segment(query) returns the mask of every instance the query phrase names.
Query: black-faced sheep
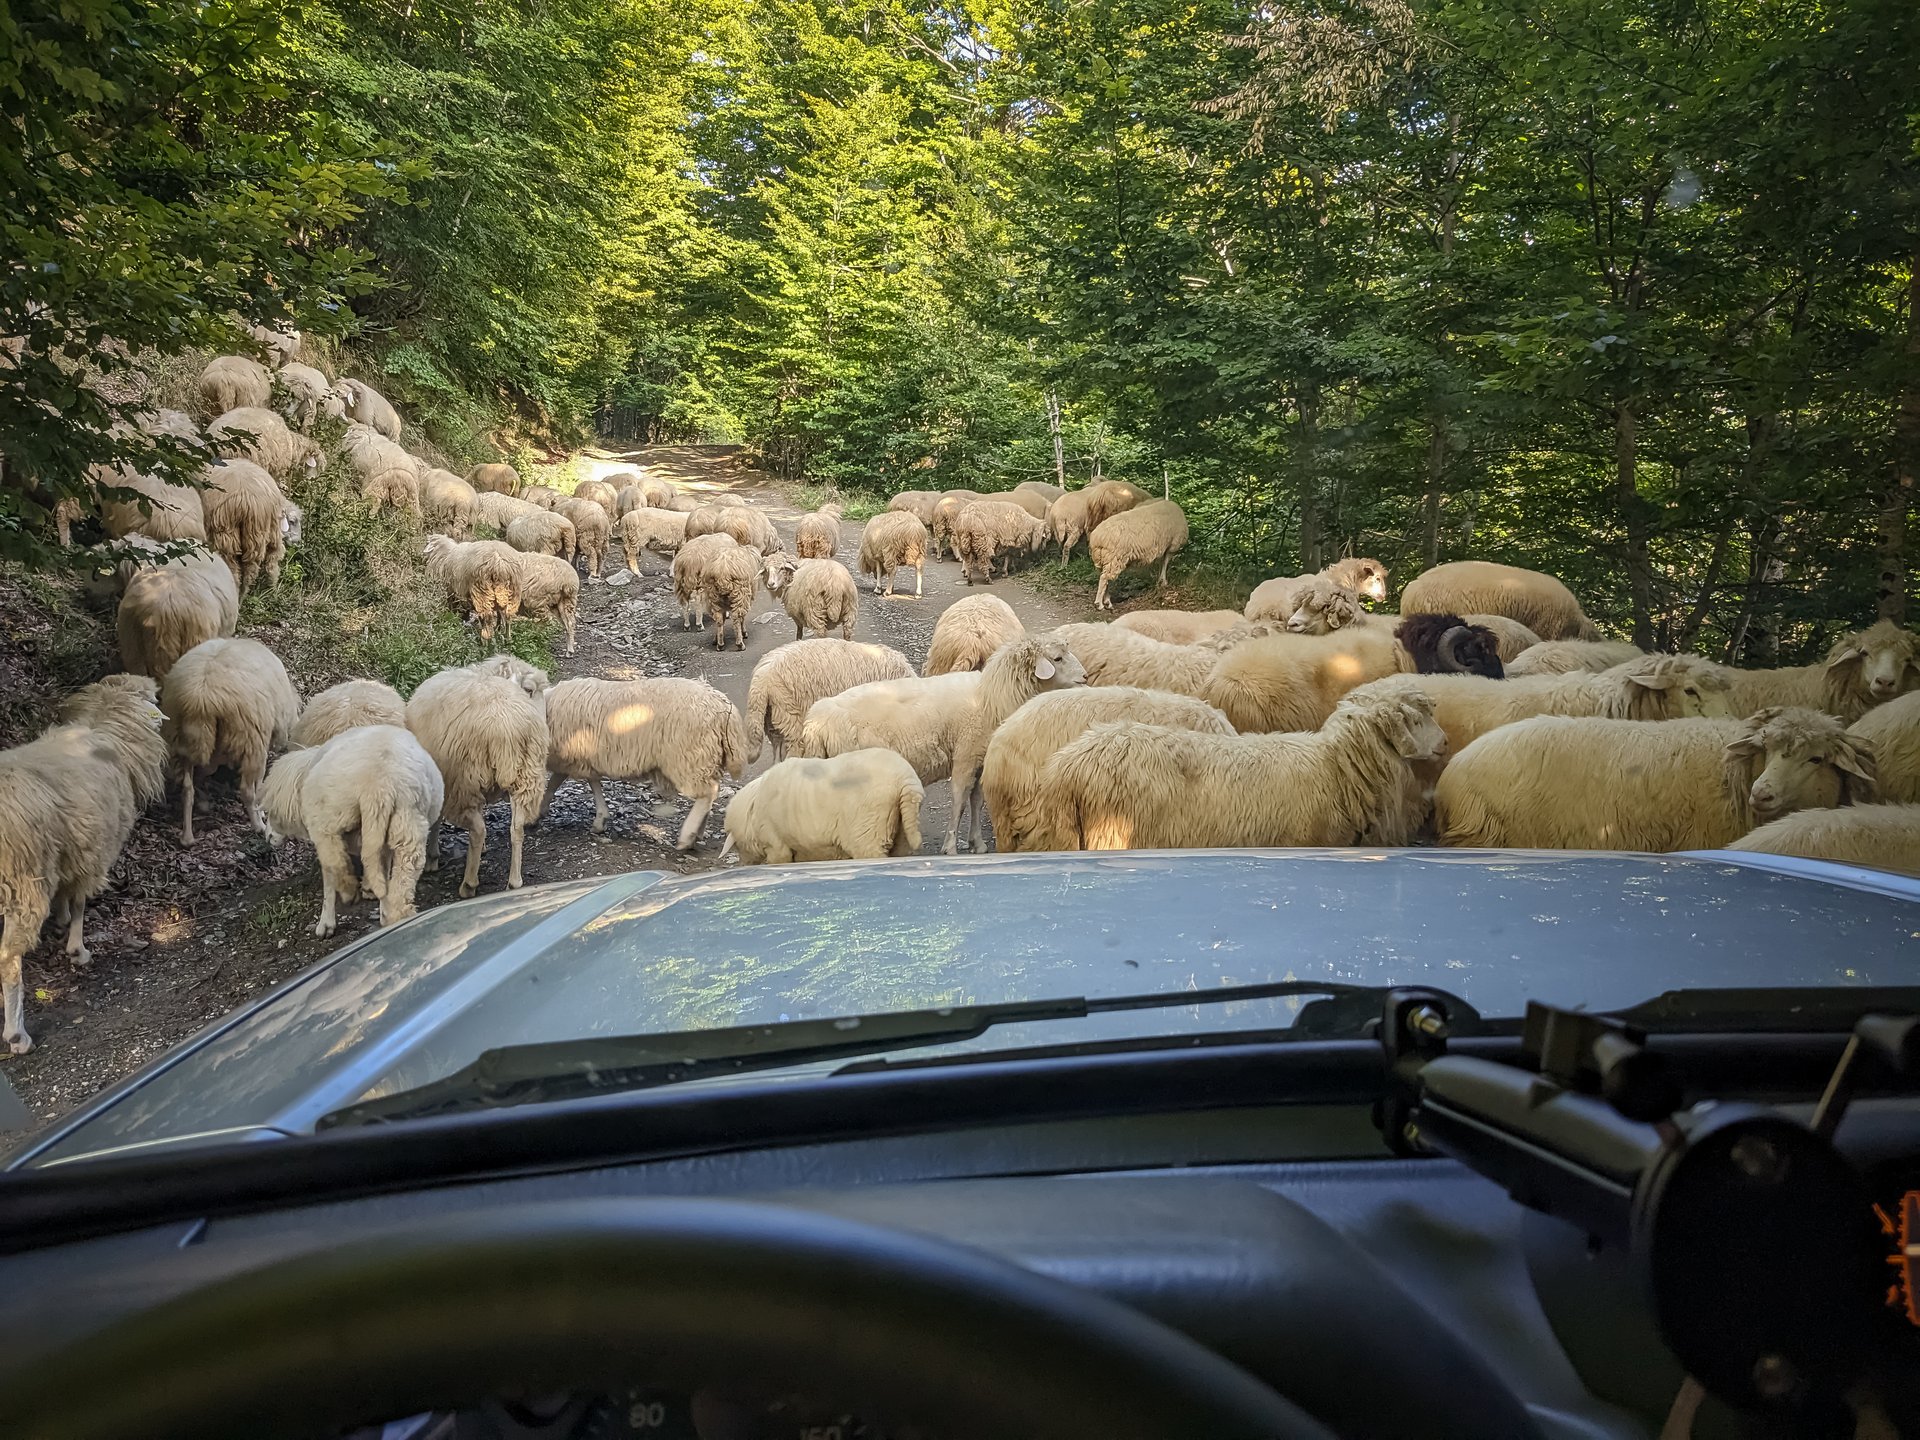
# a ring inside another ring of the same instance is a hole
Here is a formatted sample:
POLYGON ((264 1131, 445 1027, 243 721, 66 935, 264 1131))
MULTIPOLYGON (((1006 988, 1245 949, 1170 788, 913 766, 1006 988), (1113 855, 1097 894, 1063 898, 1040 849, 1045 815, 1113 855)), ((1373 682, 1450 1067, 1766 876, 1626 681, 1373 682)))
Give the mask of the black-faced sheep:
POLYGON ((501 541, 458 542, 436 534, 427 538, 424 552, 427 572, 444 586, 448 599, 459 614, 476 618, 481 638, 491 642, 498 622, 505 620, 510 635, 512 619, 520 612, 523 596, 518 553, 501 541))
POLYGON ((1166 609, 1146 609, 1133 611, 1117 616, 1110 624, 1165 643, 1184 645, 1194 643, 1242 625, 1245 619, 1239 611, 1221 609, 1197 612, 1166 609))
POLYGON ((927 528, 911 512, 890 510, 869 519, 863 528, 858 559, 859 574, 873 577, 875 594, 881 594, 881 580, 885 580, 885 595, 892 596, 896 569, 904 565, 913 566, 916 575, 915 596, 921 596, 929 542, 927 528))
POLYGON ((627 681, 582 678, 561 682, 546 693, 546 713, 550 740, 547 766, 551 776, 547 798, 568 778, 587 781, 595 796, 594 832, 603 832, 606 825, 604 779, 646 780, 658 787, 663 785, 694 802, 675 845, 681 851, 691 848, 717 796, 722 773, 737 777, 745 771, 747 744, 739 714, 723 694, 702 680, 668 677, 627 681))
POLYGON ((914 673, 906 657, 890 647, 835 638, 818 638, 791 642, 769 651, 756 665, 750 681, 745 714, 749 762, 758 760, 765 738, 771 738, 775 760, 781 759, 798 741, 813 702, 869 682, 908 678, 914 673))
POLYGON ((1393 632, 1415 674, 1472 674, 1499 680, 1506 674, 1499 656, 1497 636, 1484 627, 1474 626, 1455 615, 1426 614, 1407 617, 1399 621, 1393 632))
POLYGON ((1738 851, 1794 856, 1920 876, 1920 804, 1865 804, 1841 808, 1804 810, 1761 826, 1724 847, 1738 851))
POLYGON ((495 462, 477 464, 471 468, 466 477, 476 491, 513 495, 518 494, 522 486, 521 476, 513 466, 504 463, 495 462))
POLYGON ((1157 586, 1165 588, 1169 559, 1187 545, 1188 525, 1184 512, 1171 500, 1151 500, 1135 505, 1096 526, 1088 536, 1089 551, 1100 573, 1095 602, 1097 608, 1112 608, 1107 587, 1130 566, 1160 564, 1157 586))
MULTIPOLYGON (((479 871, 486 844, 485 807, 501 796, 511 801, 509 889, 523 886, 522 855, 525 827, 539 818, 544 792, 549 741, 543 703, 513 678, 472 668, 452 668, 436 673, 421 684, 406 705, 407 726, 428 753, 443 778, 444 796, 440 819, 468 830, 468 858, 459 893, 464 899, 477 893, 479 871)), ((438 866, 439 838, 435 828, 428 840, 428 866, 438 866)))
POLYGON ((182 787, 181 843, 194 844, 193 818, 198 780, 220 767, 230 767, 237 773, 239 794, 251 825, 257 830, 266 830, 257 796, 272 752, 283 747, 300 714, 301 700, 280 660, 265 646, 251 639, 224 637, 207 640, 181 656, 169 671, 159 691, 159 706, 165 717, 164 735, 182 787))
POLYGON ((1920 690, 1911 692, 1870 709, 1849 727, 1849 732, 1870 744, 1876 756, 1880 795, 1886 801, 1907 804, 1920 803, 1920 690))
POLYGON ((318 471, 323 454, 320 446, 304 435, 289 429, 285 421, 274 411, 259 407, 241 407, 224 413, 209 423, 206 434, 221 457, 251 460, 282 481, 299 469, 310 475, 318 471))
POLYGON ((1504 615, 1523 623, 1543 639, 1598 639, 1598 634, 1569 589, 1560 580, 1540 572, 1491 562, 1465 561, 1439 565, 1419 575, 1401 592, 1401 614, 1434 613, 1466 614, 1480 612, 1504 615))
POLYGON ((978 781, 987 749, 998 727, 1030 700, 1042 694, 1085 685, 1085 668, 1058 634, 1044 633, 1019 636, 996 651, 981 672, 981 681, 956 733, 951 771, 952 807, 943 853, 956 854, 964 816, 969 818, 970 847, 976 852, 984 850, 984 806, 978 781))
POLYGON ((389 440, 399 442, 402 432, 402 423, 396 410, 387 399, 364 382, 356 379, 341 381, 335 390, 344 402, 347 418, 373 429, 389 440))
POLYGON ((849 570, 835 559, 799 560, 780 552, 765 561, 763 572, 769 591, 777 596, 796 627, 796 639, 804 638, 809 628, 824 634, 838 628, 843 639, 850 640, 859 605, 859 589, 849 570))
POLYGON ((828 503, 802 518, 798 523, 795 534, 795 554, 802 559, 831 559, 836 556, 840 541, 840 521, 843 507, 836 503, 828 503))
POLYGON ((741 788, 727 807, 722 858, 736 849, 747 864, 883 858, 918 854, 921 841, 919 818, 924 791, 911 766, 901 756, 883 748, 869 748, 826 759, 787 758, 741 788))
POLYGON ((398 692, 382 682, 366 679, 354 679, 335 685, 312 696, 306 703, 289 736, 291 745, 304 749, 321 746, 343 731, 364 726, 397 726, 405 724, 405 705, 398 692))
POLYGON ((243 598, 262 577, 269 586, 276 584, 296 511, 267 471, 249 461, 234 459, 211 463, 202 473, 205 483, 201 498, 205 509, 208 545, 231 566, 243 598))
POLYGON ((1824 661, 1810 665, 1753 671, 1723 666, 1737 714, 1770 705, 1803 706, 1825 710, 1849 722, 1858 719, 1872 707, 1920 687, 1920 637, 1886 619, 1865 630, 1844 635, 1831 646, 1824 661))
POLYGON ((1562 674, 1577 671, 1600 672, 1638 659, 1644 652, 1629 642, 1603 641, 1559 640, 1541 642, 1526 649, 1506 667, 1508 675, 1518 678, 1534 675, 1562 674))
POLYGON ((244 356, 227 355, 217 357, 206 366, 198 381, 198 394, 204 415, 213 417, 243 406, 266 406, 270 403, 272 389, 270 372, 256 360, 244 356))
POLYGON ((943 611, 937 620, 923 673, 930 676, 965 670, 979 670, 1000 646, 1024 634, 1024 627, 1012 607, 997 595, 985 594, 963 597, 943 611))
POLYGON ((128 580, 116 611, 116 634, 122 665, 127 671, 162 681, 179 657, 207 640, 232 633, 239 617, 240 595, 232 571, 221 557, 201 548, 137 570, 128 580))
POLYGON ((665 509, 646 507, 628 511, 620 517, 617 528, 628 569, 638 573, 640 552, 644 549, 669 558, 676 554, 684 541, 688 515, 665 509))

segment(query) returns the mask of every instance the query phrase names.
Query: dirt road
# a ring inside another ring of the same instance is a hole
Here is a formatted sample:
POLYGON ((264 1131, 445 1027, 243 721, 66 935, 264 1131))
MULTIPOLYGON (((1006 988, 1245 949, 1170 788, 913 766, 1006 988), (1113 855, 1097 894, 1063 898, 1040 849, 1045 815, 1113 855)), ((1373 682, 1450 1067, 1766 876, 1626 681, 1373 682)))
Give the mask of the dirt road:
MULTIPOLYGON (((178 1042, 374 928, 375 916, 367 903, 343 909, 339 931, 327 940, 312 936, 319 884, 310 848, 295 841, 272 853, 228 804, 203 828, 200 844, 183 852, 162 809, 143 818, 116 873, 123 882, 89 909, 89 943, 96 957, 91 973, 76 975, 48 942, 27 958, 28 1022, 36 1047, 28 1055, 0 1059, 0 1078, 17 1089, 35 1123, 49 1122, 178 1042)), ((746 651, 713 649, 712 632, 681 629, 666 561, 646 555, 638 579, 583 585, 577 655, 558 660, 555 677, 702 676, 743 706, 753 666, 765 652, 793 638, 792 625, 776 602, 762 594, 748 626, 746 651)), ((696 848, 683 856, 670 849, 685 802, 654 798, 638 786, 609 783, 609 833, 591 834, 592 804, 584 784, 564 787, 525 847, 524 873, 527 884, 643 869, 696 873, 716 865, 728 784, 696 848)), ((736 465, 729 447, 665 446, 582 459, 582 478, 644 467, 692 493, 731 492, 769 513, 788 540, 800 512, 759 475, 736 465)), ((923 596, 876 597, 864 588, 854 638, 892 645, 921 665, 940 611, 982 587, 964 585, 954 561, 928 563, 923 596)), ((1042 593, 1018 574, 991 585, 1033 629, 1094 617, 1090 595, 1068 602, 1042 593)), ((417 899, 422 909, 454 900, 466 852, 463 832, 449 830, 439 872, 423 877, 417 899)), ((483 895, 505 887, 506 806, 489 814, 490 840, 480 874, 483 895)), ((922 827, 927 851, 939 849, 951 810, 947 784, 929 789, 922 827)), ((844 524, 840 559, 854 564, 860 526, 844 524)), ((617 545, 608 574, 620 574, 617 545)), ((0 1135, 0 1151, 16 1137, 0 1135)))

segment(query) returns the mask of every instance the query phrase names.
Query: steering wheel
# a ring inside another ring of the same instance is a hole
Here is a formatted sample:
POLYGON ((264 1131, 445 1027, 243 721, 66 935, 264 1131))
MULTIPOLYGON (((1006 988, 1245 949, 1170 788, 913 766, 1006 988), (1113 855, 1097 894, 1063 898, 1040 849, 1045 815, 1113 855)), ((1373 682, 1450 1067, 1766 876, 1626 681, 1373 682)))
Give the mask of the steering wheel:
POLYGON ((247 1440, 337 1432, 352 1425, 475 1403, 493 1395, 648 1385, 794 1390, 831 1399, 878 1420, 900 1417, 980 1440, 1332 1440, 1331 1431, 1198 1342, 1103 1297, 945 1242, 771 1204, 728 1201, 566 1201, 412 1224, 239 1274, 163 1304, 34 1362, 0 1394, 7 1432, 40 1440, 247 1440))

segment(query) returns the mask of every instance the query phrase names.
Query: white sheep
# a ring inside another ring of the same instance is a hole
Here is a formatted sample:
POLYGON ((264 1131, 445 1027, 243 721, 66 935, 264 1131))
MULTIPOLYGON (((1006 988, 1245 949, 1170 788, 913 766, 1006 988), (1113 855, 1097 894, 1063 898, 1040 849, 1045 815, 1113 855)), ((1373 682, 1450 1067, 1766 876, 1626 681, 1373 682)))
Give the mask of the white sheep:
POLYGON ((304 432, 310 430, 318 416, 322 414, 333 391, 332 384, 320 370, 302 363, 290 362, 280 367, 272 378, 272 386, 278 397, 280 413, 288 422, 304 432))
POLYGON ((517 494, 522 487, 522 480, 518 471, 511 465, 497 462, 475 464, 465 476, 476 491, 502 494, 511 496, 517 494))
POLYGON ((1133 610, 1116 617, 1111 623, 1115 626, 1166 643, 1191 644, 1236 627, 1245 622, 1240 611, 1221 609, 1197 612, 1167 609, 1133 610))
POLYGON ((1494 729, 1457 752, 1438 780, 1435 802, 1439 839, 1450 846, 1668 851, 1725 847, 1756 823, 1806 808, 1822 808, 1874 798, 1871 748, 1845 733, 1836 719, 1808 709, 1765 709, 1743 721, 1680 719, 1657 724, 1611 718, 1543 716, 1494 729))
POLYGON ((612 524, 604 507, 592 499, 577 496, 562 498, 555 507, 556 511, 573 525, 576 539, 575 553, 584 564, 586 573, 592 580, 600 577, 610 542, 612 524))
POLYGON ((576 483, 572 497, 600 505, 609 524, 618 516, 618 486, 603 480, 584 480, 576 483))
POLYGON ((1330 633, 1362 622, 1366 617, 1360 594, 1320 573, 1267 580, 1255 589, 1244 610, 1249 620, 1281 625, 1291 633, 1313 635, 1330 633))
POLYGON ((1066 563, 1075 547, 1088 531, 1087 521, 1089 498, 1087 489, 1065 492, 1051 503, 1046 517, 1051 536, 1061 547, 1061 563, 1066 563))
MULTIPOLYGON (((943 553, 952 549, 952 526, 960 513, 967 505, 990 498, 980 492, 969 489, 956 489, 943 492, 933 508, 933 517, 930 523, 934 559, 940 559, 943 553)), ((956 550, 953 555, 958 558, 956 550)))
POLYGON ((824 758, 877 745, 898 752, 911 764, 924 786, 949 778, 960 728, 975 701, 981 678, 980 672, 956 672, 935 677, 906 678, 864 683, 814 701, 792 750, 805 758, 824 758))
POLYGON ((1085 528, 1088 535, 1109 519, 1156 498, 1149 492, 1129 482, 1109 479, 1090 481, 1080 493, 1087 497, 1085 528))
POLYGON ((1188 542, 1188 524, 1183 511, 1171 500, 1151 500, 1133 506, 1096 526, 1088 535, 1089 552, 1099 571, 1095 608, 1113 608, 1107 593, 1109 585, 1129 566, 1160 564, 1158 587, 1165 588, 1168 563, 1188 542))
POLYGON ((741 548, 728 534, 712 533, 685 538, 674 555, 671 571, 676 602, 681 607, 683 627, 690 629, 704 622, 706 613, 703 587, 705 572, 709 564, 719 556, 741 548))
POLYGON ((1920 876, 1920 804, 1859 804, 1842 808, 1803 810, 1761 826, 1723 847, 1730 850, 1802 857, 1920 876))
POLYGON ((535 510, 531 513, 516 516, 507 523, 502 537, 509 546, 524 553, 558 556, 570 563, 578 547, 577 533, 571 521, 561 513, 535 510))
POLYGON ((241 407, 224 413, 209 423, 206 433, 216 453, 224 457, 253 460, 278 480, 284 480, 298 470, 308 475, 317 474, 322 457, 321 446, 306 436, 290 429, 276 412, 262 407, 241 407))
POLYGON ((350 379, 341 382, 335 391, 344 402, 347 418, 373 429, 389 440, 399 442, 403 427, 398 413, 388 400, 363 381, 350 379))
POLYGON ((30 743, 0 753, 0 952, 0 991, 4 1004, 4 1038, 13 1054, 27 1053, 33 1043, 24 1023, 23 960, 50 916, 66 930, 64 949, 75 967, 83 969, 92 961, 84 936, 85 905, 101 889, 140 812, 165 792, 166 754, 151 680, 117 675, 75 693, 63 706, 60 723, 30 743))
POLYGON ((440 581, 457 613, 477 619, 481 639, 491 641, 497 624, 504 619, 510 637, 513 618, 520 612, 523 601, 523 586, 517 552, 500 541, 455 541, 443 535, 428 536, 424 551, 427 574, 440 581))
POLYGON ((321 872, 321 911, 312 933, 325 938, 336 929, 336 900, 349 905, 357 899, 359 885, 348 849, 349 838, 357 837, 362 877, 379 904, 380 924, 386 927, 413 916, 416 884, 428 861, 428 841, 444 807, 444 784, 439 770, 421 743, 402 724, 380 723, 346 729, 315 748, 294 750, 281 757, 268 773, 261 795, 269 843, 276 846, 287 836, 312 843, 321 872))
POLYGON ((215 462, 201 471, 204 484, 202 495, 209 546, 230 564, 243 598, 262 577, 269 586, 276 585, 296 511, 269 474, 251 461, 233 459, 215 462))
POLYGON ((424 524, 458 539, 466 539, 471 535, 476 493, 467 481, 450 471, 436 467, 427 467, 419 478, 418 493, 424 524))
POLYGON ((994 594, 966 595, 942 612, 936 623, 923 673, 930 676, 965 670, 979 670, 1000 646, 1026 633, 1018 615, 1007 602, 994 594))
POLYGON ((1226 735, 1126 722, 1097 725, 1053 755, 1042 768, 1032 846, 1041 849, 1093 850, 1186 847, 1351 845, 1365 840, 1402 845, 1412 836, 1406 797, 1420 788, 1414 767, 1444 755, 1446 742, 1424 697, 1377 695, 1344 698, 1316 732, 1226 735))
POLYGON ((895 571, 902 565, 912 565, 916 574, 915 597, 921 596, 929 542, 927 527, 911 512, 890 510, 869 519, 863 528, 858 559, 858 573, 873 577, 875 594, 881 594, 881 580, 885 580, 885 595, 892 596, 895 571))
POLYGON ((868 748, 825 759, 785 759, 742 787, 729 804, 724 823, 726 838, 721 857, 736 849, 747 865, 917 855, 922 840, 919 821, 924 789, 909 763, 889 749, 868 748))
POLYGON ((232 571, 221 557, 197 546, 192 552, 137 569, 128 579, 115 613, 116 636, 123 669, 162 681, 179 657, 206 640, 232 634, 238 619, 241 598, 232 571))
POLYGON ((547 673, 508 652, 499 652, 464 667, 475 673, 509 679, 532 698, 540 699, 552 685, 547 673))
POLYGON ((1008 573, 1014 554, 1034 554, 1046 545, 1049 532, 1044 518, 1037 518, 1019 506, 996 499, 966 503, 951 520, 948 539, 962 567, 963 579, 971 585, 976 566, 981 572, 981 583, 991 583, 994 557, 1002 556, 1002 573, 1008 573))
POLYGON ((383 504, 421 517, 420 481, 423 464, 393 440, 367 425, 355 422, 348 425, 340 444, 359 478, 363 497, 379 509, 383 504))
POLYGON ((617 527, 628 570, 639 572, 639 554, 643 549, 669 557, 677 553, 685 539, 687 514, 649 507, 631 510, 621 516, 617 527))
POLYGON ((1065 493, 1064 487, 1049 482, 1025 481, 1016 485, 1009 495, 1031 494, 1040 497, 1043 502, 1042 510, 1035 512, 1044 516, 1051 503, 1065 493))
POLYGON ((802 518, 798 523, 795 534, 795 554, 802 559, 831 559, 836 556, 840 541, 840 522, 843 507, 836 503, 828 503, 802 518))
POLYGON ((279 658, 262 643, 244 638, 222 637, 206 640, 178 658, 159 689, 159 706, 165 717, 164 735, 182 786, 181 839, 184 846, 194 844, 193 818, 198 780, 222 766, 236 770, 240 797, 252 827, 264 832, 265 821, 257 799, 272 751, 283 748, 301 710, 301 699, 279 658))
POLYGON ((1038 817, 1041 772, 1049 757, 1097 724, 1124 721, 1227 735, 1235 733, 1224 715, 1215 708, 1189 696, 1128 686, 1084 686, 1037 695, 1000 725, 988 746, 979 775, 998 850, 1009 852, 1034 849, 1031 839, 1038 817))
POLYGON ((1920 803, 1920 690, 1911 692, 1870 709, 1849 727, 1849 733, 1869 743, 1876 757, 1880 795, 1884 800, 1906 804, 1920 803))
POLYGON ((1059 626, 1055 632, 1066 639, 1086 668, 1089 685, 1123 685, 1162 690, 1199 697, 1223 656, 1240 645, 1271 632, 1270 627, 1242 623, 1190 644, 1170 644, 1112 624, 1095 622, 1059 626))
POLYGON ((1402 615, 1422 613, 1493 613, 1516 619, 1545 639, 1599 639, 1597 632, 1570 591, 1560 580, 1544 573, 1492 562, 1462 561, 1439 565, 1417 576, 1401 593, 1400 608, 1402 615))
MULTIPOLYGON (((1032 518, 1045 521, 1052 502, 1061 492, 1050 486, 1036 487, 1029 481, 1004 492, 995 492, 989 497, 993 501, 1016 505, 1032 518)), ((1050 537, 1050 529, 1043 532, 1050 537)))
POLYGON ((905 655, 890 647, 829 637, 797 641, 776 647, 758 660, 750 681, 745 714, 749 762, 759 759, 764 739, 770 736, 776 761, 798 744, 808 712, 815 701, 869 682, 909 678, 914 672, 905 655))
POLYGON ((271 400, 271 373, 256 360, 245 356, 226 355, 217 357, 206 366, 198 380, 198 394, 204 412, 209 418, 243 406, 267 406, 271 400))
POLYGON ((578 573, 570 562, 558 556, 532 552, 516 553, 520 590, 519 616, 530 619, 554 619, 562 625, 565 635, 564 655, 575 655, 580 582, 578 573))
POLYGON ((762 512, 740 503, 728 504, 709 502, 690 513, 685 530, 685 538, 690 540, 706 534, 725 533, 740 545, 755 549, 763 555, 770 554, 780 548, 779 537, 771 521, 762 512))
POLYGON ((716 550, 701 567, 695 584, 695 608, 713 616, 716 649, 724 648, 726 630, 730 625, 735 631, 736 649, 745 650, 744 627, 765 567, 777 563, 772 559, 764 560, 758 549, 736 543, 729 549, 716 550))
POLYGON ((779 598, 787 614, 796 624, 796 639, 804 638, 809 628, 825 634, 838 627, 843 639, 850 640, 858 611, 859 595, 857 583, 844 565, 833 559, 798 560, 783 553, 767 558, 763 568, 768 590, 779 598))
POLYGON ((1600 672, 1636 660, 1644 652, 1629 642, 1596 640, 1558 640, 1541 642, 1528 648, 1505 665, 1507 676, 1517 678, 1584 671, 1600 672))
POLYGON ((543 510, 552 511, 558 509, 561 501, 578 497, 563 496, 560 491, 545 485, 535 484, 527 486, 518 494, 518 498, 543 510))
POLYGON ((368 726, 400 726, 405 724, 405 703, 397 691, 382 682, 366 679, 353 679, 335 685, 316 694, 307 700, 289 736, 290 744, 307 750, 323 745, 345 730, 368 726))
POLYGON ((929 531, 932 526, 935 508, 942 497, 942 492, 932 491, 904 491, 896 494, 889 500, 886 511, 912 513, 929 531))
MULTIPOLYGON (((539 818, 544 792, 549 739, 543 703, 513 678, 472 668, 449 668, 430 677, 420 685, 405 707, 407 727, 424 747, 442 776, 445 794, 439 819, 466 829, 469 836, 467 863, 459 891, 462 899, 477 894, 479 871, 486 844, 485 806, 501 796, 511 801, 509 889, 523 886, 522 857, 525 828, 539 818)), ((437 828, 429 832, 428 868, 438 867, 439 839, 437 828)))
POLYGON ((304 352, 304 338, 298 330, 278 331, 262 324, 251 324, 248 332, 263 351, 269 365, 277 370, 284 369, 287 364, 298 361, 304 352))
POLYGON ((537 518, 551 513, 532 503, 517 497, 475 486, 475 495, 472 513, 474 523, 489 526, 502 533, 514 520, 528 517, 537 518))
MULTIPOLYGON (((1241 733, 1314 730, 1330 715, 1341 698, 1358 686, 1397 673, 1403 653, 1389 629, 1355 626, 1323 636, 1279 634, 1248 640, 1229 649, 1197 689, 1159 685, 1198 695, 1221 710, 1241 733)), ((1151 680, 1135 679, 1126 683, 1154 684, 1151 680)))
POLYGON ((1882 620, 1863 631, 1846 634, 1834 642, 1823 661, 1810 665, 1756 670, 1722 667, 1730 686, 1736 714, 1771 705, 1803 706, 1825 710, 1851 723, 1875 706, 1920 687, 1920 637, 1889 620, 1882 620))
POLYGON ((998 727, 1035 696, 1085 685, 1085 669, 1059 634, 1043 633, 1018 637, 997 650, 980 672, 981 678, 956 732, 951 769, 952 806, 943 853, 957 854, 963 816, 969 818, 970 847, 976 852, 984 850, 983 823, 985 809, 978 782, 987 749, 998 727))
POLYGON ((100 509, 102 524, 108 535, 116 539, 138 534, 159 541, 184 540, 207 541, 204 501, 200 491, 189 485, 177 484, 121 466, 108 469, 96 467, 93 477, 94 485, 133 491, 147 500, 144 509, 138 500, 101 498, 100 509))
MULTIPOLYGON (((626 484, 621 485, 616 498, 616 509, 620 517, 638 508, 668 508, 677 496, 676 488, 666 480, 650 476, 641 476, 626 484)), ((618 477, 609 477, 609 483, 615 483, 618 477)))
POLYGON ((722 773, 737 777, 745 771, 747 743, 739 713, 720 692, 702 680, 667 677, 624 681, 584 678, 562 681, 546 693, 546 712, 550 741, 546 765, 551 775, 546 799, 567 779, 583 780, 591 787, 595 802, 594 832, 606 829, 605 779, 648 780, 657 788, 663 785, 694 802, 675 845, 682 852, 692 847, 717 796, 722 773))

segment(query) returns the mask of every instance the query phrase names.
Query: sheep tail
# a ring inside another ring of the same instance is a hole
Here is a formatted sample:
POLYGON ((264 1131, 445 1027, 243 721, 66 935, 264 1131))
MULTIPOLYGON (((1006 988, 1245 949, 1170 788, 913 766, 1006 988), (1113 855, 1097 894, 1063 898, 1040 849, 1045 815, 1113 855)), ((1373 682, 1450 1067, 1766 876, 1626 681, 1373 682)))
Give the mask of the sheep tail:
MULTIPOLYGON (((405 824, 395 824, 397 818, 402 819, 391 792, 381 786, 375 793, 363 797, 360 814, 361 850, 363 869, 370 870, 379 863, 384 852, 387 861, 382 870, 390 873, 406 841, 405 824)), ((381 888, 377 893, 384 893, 387 873, 378 877, 381 888)))
POLYGON ((765 732, 771 709, 771 686, 762 683, 762 676, 757 671, 750 684, 747 700, 745 734, 747 763, 752 763, 758 759, 764 746, 765 732))
POLYGON ((753 755, 748 755, 748 741, 739 712, 729 705, 725 724, 722 734, 722 761, 725 772, 736 778, 743 775, 746 764, 758 755, 758 746, 754 747, 753 755))
POLYGON ((897 801, 899 828, 891 853, 897 856, 915 855, 919 852, 923 840, 919 824, 923 791, 917 787, 902 785, 897 801))

